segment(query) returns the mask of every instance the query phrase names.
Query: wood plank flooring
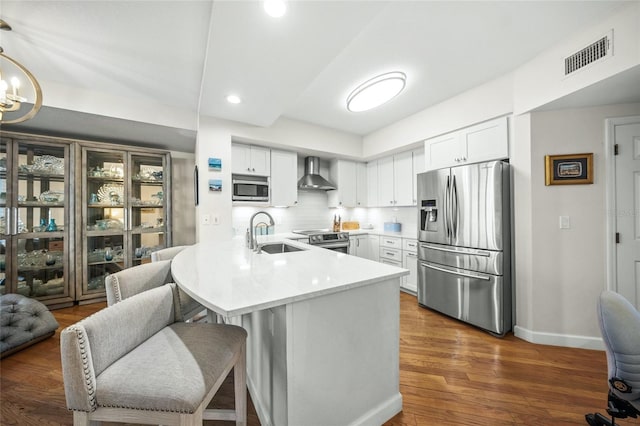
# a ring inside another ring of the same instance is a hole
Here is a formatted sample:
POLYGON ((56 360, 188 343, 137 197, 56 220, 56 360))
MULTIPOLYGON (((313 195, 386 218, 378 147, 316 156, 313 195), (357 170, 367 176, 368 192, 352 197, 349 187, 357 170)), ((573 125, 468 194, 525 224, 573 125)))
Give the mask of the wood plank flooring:
MULTIPOLYGON (((403 396, 403 411, 388 422, 386 426, 412 426, 442 424, 455 425, 585 425, 584 413, 596 411, 603 412, 606 404, 606 358, 604 352, 529 344, 511 335, 498 339, 482 331, 417 306, 416 297, 401 293, 400 390, 403 396)), ((53 312, 61 327, 54 337, 8 357, 0 362, 0 425, 72 425, 72 415, 66 408, 61 372, 59 349, 59 330, 102 308, 104 303, 60 309, 53 312)), ((233 385, 231 375, 213 402, 219 406, 233 407, 233 385)), ((260 424, 249 398, 248 426, 256 426, 260 424)), ((617 422, 621 425, 638 425, 638 420, 629 419, 617 422)), ((206 421, 205 425, 228 425, 233 423, 206 421)))

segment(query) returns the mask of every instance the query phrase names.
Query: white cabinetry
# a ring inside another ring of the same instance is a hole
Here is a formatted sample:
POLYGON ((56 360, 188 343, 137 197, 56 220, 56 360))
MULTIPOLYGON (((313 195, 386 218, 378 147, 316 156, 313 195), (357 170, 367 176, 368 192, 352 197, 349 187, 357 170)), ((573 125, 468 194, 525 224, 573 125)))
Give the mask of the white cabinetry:
POLYGON ((395 197, 394 196, 394 171, 393 157, 380 158, 377 162, 378 168, 378 205, 381 207, 385 207, 394 206, 395 197))
POLYGON ((329 207, 356 207, 356 182, 357 178, 356 163, 352 161, 342 160, 333 160, 330 165, 330 181, 337 186, 336 190, 327 191, 329 207))
POLYGON ((427 170, 431 170, 465 164, 508 158, 508 134, 507 117, 501 117, 425 141, 425 163, 427 170))
POLYGON ((378 190, 378 161, 371 161, 366 164, 367 180, 367 207, 379 207, 378 190))
POLYGON ((368 240, 368 235, 352 235, 350 237, 349 254, 352 255, 368 259, 370 259, 370 254, 368 240))
POLYGON ((297 170, 298 162, 296 153, 291 151, 271 150, 271 173, 270 198, 271 200, 270 205, 275 206, 293 206, 297 204, 297 170))
POLYGON ((401 287, 405 290, 414 294, 417 294, 417 244, 418 244, 416 239, 411 239, 403 238, 402 259, 403 267, 411 272, 408 276, 404 276, 402 282, 401 287))
POLYGON ((413 189, 415 177, 413 170, 413 155, 412 151, 407 151, 393 156, 381 158, 377 161, 378 169, 377 173, 378 179, 378 206, 383 207, 393 206, 394 207, 415 205, 415 198, 413 189))
POLYGON ((232 173, 237 174, 268 176, 270 175, 270 149, 258 146, 239 144, 232 144, 232 173))
POLYGON ((394 206, 409 206, 414 205, 413 184, 414 177, 413 172, 413 167, 412 152, 408 151, 394 155, 394 206))
POLYGON ((369 259, 374 261, 378 261, 380 260, 379 253, 379 245, 380 237, 377 235, 367 235, 367 242, 369 255, 369 259))
POLYGON ((413 178, 412 182, 413 190, 413 201, 412 205, 417 205, 417 175, 426 171, 425 166, 425 161, 424 150, 422 147, 421 149, 417 149, 412 152, 413 158, 413 178))
POLYGON ((367 207, 368 203, 367 164, 359 162, 356 165, 356 207, 367 207))
POLYGON ((379 261, 383 263, 388 264, 399 267, 402 267, 402 239, 398 237, 380 236, 379 247, 379 261))

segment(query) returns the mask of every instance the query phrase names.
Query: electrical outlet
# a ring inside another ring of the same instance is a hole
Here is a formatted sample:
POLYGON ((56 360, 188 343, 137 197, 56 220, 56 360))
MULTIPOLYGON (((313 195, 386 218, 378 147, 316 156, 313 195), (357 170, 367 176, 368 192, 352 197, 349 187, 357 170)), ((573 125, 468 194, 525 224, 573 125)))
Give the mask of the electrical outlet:
POLYGON ((219 217, 220 216, 214 215, 213 218, 213 224, 215 225, 219 225, 220 222, 219 217))
POLYGON ((211 218, 209 214, 204 214, 202 218, 202 221, 203 225, 209 225, 211 221, 211 218))

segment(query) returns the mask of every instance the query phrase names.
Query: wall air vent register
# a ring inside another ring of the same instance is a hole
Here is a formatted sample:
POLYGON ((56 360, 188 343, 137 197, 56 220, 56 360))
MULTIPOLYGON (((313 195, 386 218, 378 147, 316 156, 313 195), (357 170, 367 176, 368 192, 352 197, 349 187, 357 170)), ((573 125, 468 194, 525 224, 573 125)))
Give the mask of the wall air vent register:
POLYGON ((564 59, 564 75, 567 76, 577 71, 594 62, 610 56, 613 54, 613 29, 609 33, 598 40, 569 56, 564 59))

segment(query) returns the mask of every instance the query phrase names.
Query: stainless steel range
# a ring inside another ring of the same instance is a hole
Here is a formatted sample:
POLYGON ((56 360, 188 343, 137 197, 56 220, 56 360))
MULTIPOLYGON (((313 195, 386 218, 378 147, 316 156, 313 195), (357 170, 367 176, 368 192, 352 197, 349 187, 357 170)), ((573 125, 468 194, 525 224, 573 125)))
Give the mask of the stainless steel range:
POLYGON ((328 229, 314 229, 312 230, 295 230, 291 232, 299 234, 309 236, 308 244, 340 252, 347 254, 349 246, 349 234, 346 232, 335 232, 328 229))

